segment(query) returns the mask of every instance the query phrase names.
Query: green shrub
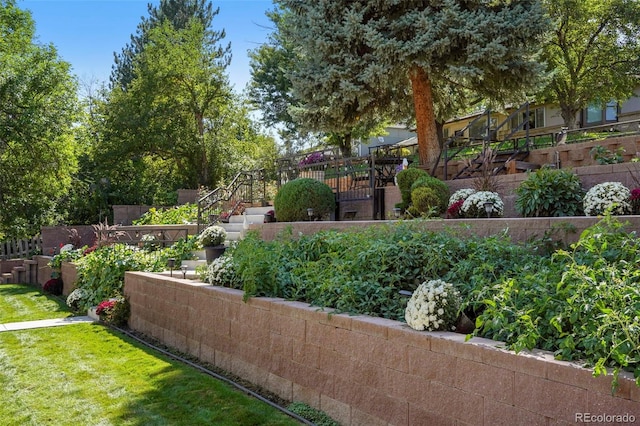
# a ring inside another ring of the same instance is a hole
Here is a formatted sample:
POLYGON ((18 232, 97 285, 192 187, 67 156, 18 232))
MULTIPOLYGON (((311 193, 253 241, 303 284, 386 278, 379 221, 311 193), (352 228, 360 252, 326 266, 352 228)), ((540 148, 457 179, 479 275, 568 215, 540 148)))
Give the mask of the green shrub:
POLYGON ((411 195, 412 206, 410 208, 410 213, 419 215, 420 216, 433 217, 439 215, 441 206, 440 199, 437 193, 433 188, 425 187, 418 187, 412 190, 411 195))
POLYGON ((530 174, 527 179, 520 184, 516 190, 517 198, 515 202, 516 210, 525 217, 554 217, 583 215, 583 198, 585 193, 581 186, 580 179, 572 171, 544 167, 530 174))
POLYGON ((197 204, 192 203, 173 207, 156 209, 157 208, 151 208, 138 219, 133 221, 133 225, 150 225, 173 224, 180 224, 197 223, 198 208, 197 204))
POLYGON ((415 181, 422 177, 429 176, 427 172, 421 169, 415 168, 409 168, 401 171, 397 173, 396 178, 399 190, 400 190, 404 207, 405 209, 410 205, 411 201, 411 187, 415 181))
POLYGON ((314 217, 320 217, 332 213, 335 209, 335 197, 330 187, 324 183, 311 178, 298 178, 283 185, 278 192, 274 200, 274 204, 277 220, 281 222, 303 221, 309 219, 308 213, 307 209, 312 208, 314 212, 314 217))
MULTIPOLYGON (((436 215, 441 215, 446 211, 448 204, 450 193, 448 186, 444 182, 437 178, 427 175, 418 178, 411 186, 411 196, 412 202, 415 206, 415 201, 413 199, 413 191, 419 188, 428 188, 432 190, 435 196, 428 208, 436 208, 436 215)), ((417 206, 415 207, 422 211, 422 207, 417 206)))

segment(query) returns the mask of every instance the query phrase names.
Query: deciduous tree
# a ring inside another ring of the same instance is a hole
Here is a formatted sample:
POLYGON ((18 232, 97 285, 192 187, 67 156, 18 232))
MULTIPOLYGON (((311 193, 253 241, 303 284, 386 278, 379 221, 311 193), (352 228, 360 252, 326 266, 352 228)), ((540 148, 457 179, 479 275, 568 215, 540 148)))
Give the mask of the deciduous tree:
POLYGON ((570 128, 575 128, 578 112, 592 103, 603 105, 612 100, 622 101, 628 99, 640 82, 640 2, 636 0, 544 0, 545 6, 554 24, 544 49, 544 56, 551 74, 550 81, 543 95, 544 100, 558 102, 565 125, 570 128))
POLYGON ((0 234, 10 237, 33 235, 39 231, 41 225, 52 224, 56 219, 55 207, 58 201, 68 191, 77 163, 73 126, 77 116, 76 82, 70 74, 70 65, 60 59, 53 45, 41 45, 34 41, 34 23, 29 12, 18 9, 13 0, 0 0, 0 163, 2 170, 0 174, 0 234))

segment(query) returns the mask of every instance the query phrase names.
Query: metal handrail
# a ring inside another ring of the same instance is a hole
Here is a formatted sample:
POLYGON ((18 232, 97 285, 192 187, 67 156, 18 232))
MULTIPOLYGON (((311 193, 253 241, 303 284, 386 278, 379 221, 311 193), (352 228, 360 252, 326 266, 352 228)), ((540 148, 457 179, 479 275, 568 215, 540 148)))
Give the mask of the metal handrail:
MULTIPOLYGON (((202 231, 206 225, 212 224, 218 220, 220 212, 224 203, 232 203, 236 205, 243 202, 252 203, 256 200, 256 182, 261 182, 266 185, 264 177, 264 170, 258 170, 238 173, 228 186, 222 186, 215 189, 198 199, 198 234, 202 231)), ((264 188, 262 188, 263 192, 260 198, 264 199, 264 188)))

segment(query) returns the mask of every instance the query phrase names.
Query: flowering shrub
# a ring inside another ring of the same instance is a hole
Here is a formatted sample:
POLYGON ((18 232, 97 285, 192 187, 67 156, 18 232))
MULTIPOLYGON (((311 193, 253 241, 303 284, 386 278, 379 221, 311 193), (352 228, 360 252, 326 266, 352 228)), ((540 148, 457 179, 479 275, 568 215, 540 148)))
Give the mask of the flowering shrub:
POLYGON ((206 228, 199 236, 199 242, 205 247, 211 246, 215 246, 223 244, 227 237, 225 229, 217 225, 213 225, 206 228))
POLYGON ((632 214, 636 214, 634 215, 640 214, 640 188, 636 188, 632 190, 631 191, 630 201, 632 210, 632 214))
POLYGON ((205 282, 215 285, 222 286, 233 287, 239 283, 236 273, 232 257, 229 255, 222 255, 211 262, 200 278, 205 282))
POLYGON ((457 218, 461 217, 461 209, 464 202, 468 197, 476 192, 476 190, 472 188, 464 188, 456 191, 450 196, 446 213, 446 218, 457 218))
POLYGON ((596 185, 588 190, 583 200, 584 211, 587 216, 594 216, 601 215, 610 210, 612 215, 622 215, 631 213, 631 191, 620 182, 605 182, 596 185))
POLYGON ((61 279, 59 278, 52 278, 50 279, 44 283, 43 287, 43 291, 54 295, 61 295, 62 293, 63 287, 63 283, 61 279))
POLYGON ((82 288, 76 288, 69 294, 66 300, 66 304, 75 312, 79 312, 81 310, 84 303, 85 299, 87 299, 88 295, 82 288))
POLYGON ((491 214, 492 217, 502 217, 504 208, 503 202, 497 193, 488 191, 480 191, 472 194, 465 200, 460 210, 461 212, 461 216, 469 218, 477 218, 486 217, 487 215, 484 204, 488 202, 493 203, 493 208, 491 214))
POLYGON ((313 152, 302 159, 299 163, 299 167, 302 167, 307 166, 313 164, 319 163, 324 161, 324 156, 322 152, 313 152))
POLYGON ((432 280, 419 285, 408 302, 405 312, 405 320, 410 327, 416 330, 424 330, 428 331, 443 330, 455 330, 455 325, 458 317, 461 300, 459 293, 452 284, 439 280, 432 280))
POLYGON ((126 324, 129 316, 130 309, 128 301, 122 296, 117 296, 117 297, 106 300, 99 304, 96 309, 96 313, 100 318, 103 321, 109 324, 120 326, 126 324))

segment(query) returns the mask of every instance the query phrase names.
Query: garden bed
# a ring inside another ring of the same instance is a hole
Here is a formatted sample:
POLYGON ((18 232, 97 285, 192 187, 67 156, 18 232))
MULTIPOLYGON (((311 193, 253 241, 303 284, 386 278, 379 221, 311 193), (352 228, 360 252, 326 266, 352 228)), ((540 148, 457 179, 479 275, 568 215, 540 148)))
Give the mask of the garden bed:
POLYGON ((358 315, 337 314, 301 303, 274 298, 252 298, 245 302, 241 291, 147 273, 130 272, 126 274, 125 292, 131 302, 131 328, 261 386, 288 400, 299 400, 324 411, 344 425, 379 424, 405 425, 462 423, 473 424, 546 424, 550 422, 575 423, 579 413, 640 416, 640 390, 626 373, 622 373, 616 395, 611 394, 611 376, 592 377, 592 371, 573 363, 555 361, 550 353, 541 351, 515 353, 504 349, 500 342, 479 338, 466 341, 464 335, 446 332, 418 332, 397 321, 358 315))

